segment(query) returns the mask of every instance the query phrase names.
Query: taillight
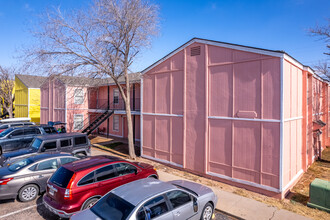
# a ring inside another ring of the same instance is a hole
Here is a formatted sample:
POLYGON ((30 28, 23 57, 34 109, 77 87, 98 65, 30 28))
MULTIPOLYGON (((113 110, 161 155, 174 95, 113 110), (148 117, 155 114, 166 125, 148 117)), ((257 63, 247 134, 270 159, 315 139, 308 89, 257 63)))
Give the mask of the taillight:
POLYGON ((68 199, 68 200, 72 199, 72 190, 71 190, 73 182, 75 178, 76 174, 74 173, 68 184, 67 189, 65 191, 64 195, 64 199, 68 199))
POLYGON ((5 185, 14 178, 7 178, 5 179, 0 179, 0 185, 5 185))

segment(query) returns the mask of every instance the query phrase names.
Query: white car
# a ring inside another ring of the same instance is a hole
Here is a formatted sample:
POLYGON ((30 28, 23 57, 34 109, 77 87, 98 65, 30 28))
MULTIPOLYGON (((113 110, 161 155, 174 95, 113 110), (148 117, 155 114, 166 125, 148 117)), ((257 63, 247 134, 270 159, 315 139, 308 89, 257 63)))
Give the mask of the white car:
POLYGON ((135 181, 116 188, 105 195, 91 208, 80 212, 71 217, 72 220, 98 219, 121 220, 127 219, 132 220, 144 220, 155 219, 159 220, 196 219, 204 219, 209 220, 213 218, 213 213, 217 202, 217 198, 213 191, 209 187, 188 181, 180 180, 165 182, 150 178, 135 181))

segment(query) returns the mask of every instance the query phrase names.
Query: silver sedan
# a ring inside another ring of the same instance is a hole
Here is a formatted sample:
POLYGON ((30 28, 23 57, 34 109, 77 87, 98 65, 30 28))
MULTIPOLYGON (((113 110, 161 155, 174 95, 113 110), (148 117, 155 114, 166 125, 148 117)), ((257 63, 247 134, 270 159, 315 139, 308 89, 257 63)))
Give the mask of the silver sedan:
POLYGON ((104 196, 91 208, 76 214, 71 217, 72 220, 97 219, 122 220, 126 219, 135 220, 142 220, 157 219, 161 220, 202 219, 209 220, 213 218, 214 209, 217 203, 217 198, 213 191, 208 187, 192 182, 181 180, 167 182, 163 182, 155 179, 148 178, 126 184, 111 191, 104 196))

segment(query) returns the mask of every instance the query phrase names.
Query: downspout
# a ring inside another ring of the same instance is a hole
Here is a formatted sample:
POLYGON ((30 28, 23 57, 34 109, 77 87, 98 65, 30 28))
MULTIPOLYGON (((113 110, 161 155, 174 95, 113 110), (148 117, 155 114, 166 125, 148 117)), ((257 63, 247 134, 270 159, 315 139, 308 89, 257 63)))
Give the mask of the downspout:
MULTIPOLYGON (((133 142, 135 146, 135 113, 133 116, 133 142)), ((132 108, 133 106, 133 111, 135 111, 135 83, 133 83, 133 105, 132 108)))
MULTIPOLYGON (((107 110, 109 110, 110 106, 110 87, 108 84, 108 88, 106 89, 108 89, 108 93, 107 106, 107 110)), ((107 139, 109 136, 109 117, 107 120, 107 139)))

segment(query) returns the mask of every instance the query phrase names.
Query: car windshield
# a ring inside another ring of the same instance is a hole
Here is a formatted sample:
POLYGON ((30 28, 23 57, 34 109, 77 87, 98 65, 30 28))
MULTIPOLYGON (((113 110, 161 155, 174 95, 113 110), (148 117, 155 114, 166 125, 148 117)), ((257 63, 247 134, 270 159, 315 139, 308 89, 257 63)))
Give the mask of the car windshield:
POLYGON ((34 149, 34 150, 38 150, 42 142, 43 141, 37 138, 35 138, 32 143, 30 147, 34 149))
POLYGON ((34 162, 31 159, 27 158, 26 159, 20 160, 13 163, 9 166, 8 167, 9 170, 13 172, 16 171, 17 171, 27 166, 32 163, 34 162))
POLYGON ((8 128, 10 129, 7 129, 0 133, 0 137, 4 137, 14 129, 8 128))
POLYGON ((130 203, 123 199, 112 193, 109 193, 109 194, 105 196, 100 200, 90 209, 94 214, 98 216, 102 219, 115 220, 123 220, 127 218, 134 208, 134 206, 130 203))

